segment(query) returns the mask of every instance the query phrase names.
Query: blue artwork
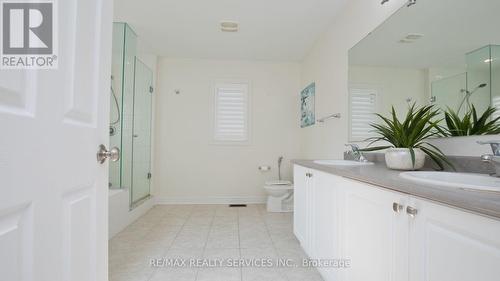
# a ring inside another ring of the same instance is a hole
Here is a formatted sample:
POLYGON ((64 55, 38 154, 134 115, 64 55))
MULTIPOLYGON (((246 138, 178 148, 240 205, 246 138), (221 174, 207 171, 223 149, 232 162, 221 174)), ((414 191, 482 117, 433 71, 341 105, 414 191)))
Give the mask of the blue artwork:
POLYGON ((302 89, 301 96, 301 128, 307 127, 315 124, 315 83, 313 82, 303 90, 302 89))

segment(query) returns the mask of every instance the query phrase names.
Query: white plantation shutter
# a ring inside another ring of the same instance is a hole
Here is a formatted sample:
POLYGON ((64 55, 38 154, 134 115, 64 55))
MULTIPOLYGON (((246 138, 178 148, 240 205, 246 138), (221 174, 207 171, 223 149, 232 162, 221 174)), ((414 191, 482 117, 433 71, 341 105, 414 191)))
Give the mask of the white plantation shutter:
POLYGON ((249 107, 248 84, 240 83, 235 83, 233 84, 217 84, 215 88, 215 110, 214 139, 215 141, 230 142, 247 142, 249 138, 248 126, 249 128, 249 107))
POLYGON ((350 141, 363 141, 374 136, 373 128, 369 125, 377 121, 376 113, 377 105, 377 91, 373 89, 364 89, 350 88, 350 141))

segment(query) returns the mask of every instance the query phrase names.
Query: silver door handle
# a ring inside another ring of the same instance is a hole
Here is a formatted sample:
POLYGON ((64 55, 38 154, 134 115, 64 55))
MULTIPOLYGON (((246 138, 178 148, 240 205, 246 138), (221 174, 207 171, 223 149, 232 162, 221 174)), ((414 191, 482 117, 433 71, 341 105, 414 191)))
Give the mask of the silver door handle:
POLYGON ((393 211, 397 213, 401 212, 404 208, 404 206, 398 203, 394 202, 393 205, 393 211))
POLYGON ((418 214, 418 210, 415 208, 408 206, 406 209, 407 214, 411 217, 413 218, 414 217, 418 214))
POLYGON ((97 153, 97 159, 98 163, 103 164, 107 158, 108 159, 114 162, 118 161, 120 158, 120 152, 119 148, 115 147, 108 151, 104 145, 102 144, 101 144, 97 153))

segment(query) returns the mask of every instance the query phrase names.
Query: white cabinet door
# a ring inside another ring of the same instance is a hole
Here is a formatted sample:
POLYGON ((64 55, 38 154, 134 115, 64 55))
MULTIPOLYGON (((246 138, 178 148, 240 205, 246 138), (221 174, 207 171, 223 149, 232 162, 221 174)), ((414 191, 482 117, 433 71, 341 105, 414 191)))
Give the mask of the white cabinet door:
POLYGON ((410 281, 495 281, 500 280, 500 222, 495 220, 476 215, 445 206, 420 200, 414 199, 410 205, 416 208, 418 213, 410 222, 409 240, 410 244, 410 281))
POLYGON ((294 168, 294 223, 293 229, 295 235, 303 247, 305 246, 306 242, 306 230, 307 224, 306 220, 307 216, 306 211, 307 211, 306 204, 307 200, 306 195, 307 185, 308 183, 306 175, 309 173, 308 169, 301 166, 295 165, 294 168))
POLYGON ((343 280, 350 281, 400 281, 407 280, 408 222, 407 216, 403 211, 397 212, 393 210, 393 203, 404 205, 407 197, 403 195, 385 190, 363 183, 343 178, 343 182, 340 187, 342 196, 341 216, 343 257, 351 260, 351 268, 340 271, 344 276, 343 280))
MULTIPOLYGON (((341 178, 337 176, 321 172, 313 171, 314 186, 311 188, 312 192, 312 202, 310 210, 312 210, 312 229, 311 233, 313 236, 311 240, 312 258, 319 260, 331 260, 340 258, 339 247, 339 225, 337 197, 338 185, 341 178)), ((325 280, 337 280, 336 275, 337 269, 329 267, 322 267, 318 269, 325 280)))
POLYGON ((314 215, 315 217, 314 208, 315 208, 314 203, 314 198, 316 190, 315 189, 315 178, 314 176, 317 172, 314 170, 307 170, 306 180, 305 197, 305 215, 306 219, 305 236, 303 247, 305 251, 309 257, 314 257, 314 248, 315 226, 315 222, 314 215))

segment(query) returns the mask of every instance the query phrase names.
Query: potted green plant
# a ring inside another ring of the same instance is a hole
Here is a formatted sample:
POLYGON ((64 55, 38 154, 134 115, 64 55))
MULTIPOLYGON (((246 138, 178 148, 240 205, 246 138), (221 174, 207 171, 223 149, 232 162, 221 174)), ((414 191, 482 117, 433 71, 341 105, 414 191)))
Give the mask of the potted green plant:
POLYGON ((444 136, 460 136, 481 135, 500 134, 500 117, 492 118, 497 110, 492 107, 488 107, 481 116, 478 117, 476 109, 473 104, 468 112, 466 112, 462 118, 456 112, 449 108, 445 113, 446 128, 444 128, 443 133, 444 136))
POLYGON ((414 103, 409 109, 404 120, 400 121, 397 116, 395 109, 392 106, 391 117, 387 118, 379 114, 375 114, 384 122, 380 124, 375 123, 371 124, 375 132, 378 136, 368 139, 370 143, 367 148, 362 149, 362 151, 374 151, 386 149, 385 156, 386 166, 391 169, 402 170, 417 170, 422 168, 425 163, 425 155, 428 155, 437 165, 442 171, 445 164, 453 167, 441 150, 425 140, 437 136, 442 133, 438 125, 441 120, 435 120, 440 113, 431 105, 416 107, 414 103), (382 146, 370 147, 374 142, 384 141, 390 144, 382 146))

